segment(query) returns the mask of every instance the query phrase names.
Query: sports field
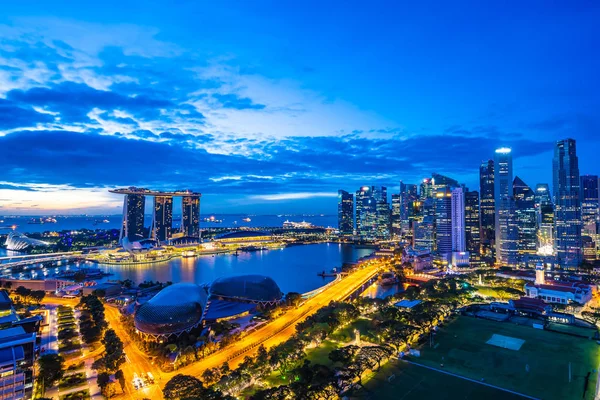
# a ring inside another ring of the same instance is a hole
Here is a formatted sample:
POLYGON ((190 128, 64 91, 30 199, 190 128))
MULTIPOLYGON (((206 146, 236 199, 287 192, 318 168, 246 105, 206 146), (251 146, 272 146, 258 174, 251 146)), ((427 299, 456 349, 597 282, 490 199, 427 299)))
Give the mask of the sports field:
POLYGON ((593 399, 597 377, 597 370, 600 360, 600 346, 594 341, 504 322, 497 322, 467 317, 459 317, 442 328, 434 337, 433 346, 425 345, 421 348, 421 358, 412 357, 411 361, 474 379, 541 399, 593 399), (505 337, 523 341, 520 347, 516 346, 493 345, 486 342, 498 342, 498 337, 505 337), (571 382, 569 382, 569 362, 571 366, 571 382), (590 373, 586 391, 586 376, 590 373))
POLYGON ((416 365, 412 365, 396 360, 390 360, 379 372, 371 374, 363 379, 364 389, 359 390, 351 395, 349 399, 398 400, 478 400, 482 399, 489 400, 525 400, 522 397, 462 379, 424 368, 416 365), (394 378, 388 379, 392 374, 394 378))

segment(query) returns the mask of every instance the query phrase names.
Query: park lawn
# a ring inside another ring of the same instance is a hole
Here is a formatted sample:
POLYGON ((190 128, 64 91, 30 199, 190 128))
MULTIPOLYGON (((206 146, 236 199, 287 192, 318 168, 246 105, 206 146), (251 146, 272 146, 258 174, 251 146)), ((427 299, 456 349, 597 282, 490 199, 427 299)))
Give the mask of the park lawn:
MULTIPOLYGON (((313 364, 319 364, 324 365, 330 368, 334 367, 333 363, 328 357, 330 352, 335 349, 342 346, 342 344, 328 340, 324 340, 318 347, 309 349, 306 350, 306 359, 310 361, 313 364)), ((267 387, 274 387, 289 384, 289 376, 284 379, 278 371, 273 371, 269 376, 264 379, 267 387)), ((243 393, 247 395, 249 393, 243 393)))
POLYGON ((525 326, 466 317, 460 317, 440 330, 434 337, 434 347, 426 344, 420 348, 421 357, 411 357, 412 361, 437 368, 443 363, 444 370, 477 380, 484 379, 487 383, 532 396, 545 399, 593 399, 597 380, 596 370, 600 359, 600 347, 593 341, 525 326), (493 346, 486 343, 494 333, 524 340, 522 347, 517 351, 493 346), (588 387, 584 397, 585 377, 590 372, 588 387), (571 363, 572 381, 568 382, 568 373, 569 363, 571 363))
POLYGON ((371 336, 372 328, 371 329, 372 321, 364 318, 358 318, 357 320, 331 334, 331 339, 336 340, 342 342, 347 342, 354 341, 355 337, 354 329, 358 329, 360 333, 361 339, 373 342, 375 341, 375 338, 371 336))
POLYGON ((548 328, 556 331, 592 338, 596 335, 596 330, 592 328, 587 328, 578 326, 562 324, 558 323, 549 323, 548 328))
POLYGON ((509 393, 473 382, 427 369, 419 366, 392 359, 382 367, 380 371, 366 375, 363 379, 364 389, 357 390, 349 396, 350 399, 407 400, 453 400, 457 399, 466 400, 515 400, 524 399, 523 397, 509 393), (387 379, 394 374, 393 379, 387 379))

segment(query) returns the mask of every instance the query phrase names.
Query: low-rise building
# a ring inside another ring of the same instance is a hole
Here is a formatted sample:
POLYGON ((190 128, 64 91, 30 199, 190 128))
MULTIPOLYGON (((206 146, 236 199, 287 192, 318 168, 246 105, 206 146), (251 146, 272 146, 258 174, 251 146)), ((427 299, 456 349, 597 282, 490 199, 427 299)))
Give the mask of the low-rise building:
POLYGON ((402 260, 404 262, 409 262, 412 266, 415 272, 426 270, 432 268, 433 262, 433 257, 430 250, 417 247, 405 247, 403 251, 402 260))
POLYGON ((550 303, 568 304, 573 303, 584 305, 592 299, 594 288, 584 283, 578 282, 550 281, 546 283, 545 276, 545 269, 540 263, 536 268, 536 277, 535 282, 527 282, 524 288, 526 297, 540 299, 550 303))
POLYGON ((0 399, 26 399, 31 398, 34 377, 33 368, 35 356, 35 351, 36 333, 28 333, 20 326, 16 327, 0 330, 0 399))

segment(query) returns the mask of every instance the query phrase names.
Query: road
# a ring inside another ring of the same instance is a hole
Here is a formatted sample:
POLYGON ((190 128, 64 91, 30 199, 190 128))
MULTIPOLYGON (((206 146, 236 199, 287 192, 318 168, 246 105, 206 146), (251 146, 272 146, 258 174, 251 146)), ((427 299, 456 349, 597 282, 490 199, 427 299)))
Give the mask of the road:
MULTIPOLYGON (((157 381, 159 381, 161 374, 160 370, 148 360, 144 353, 130 340, 128 335, 120 321, 120 312, 116 307, 110 304, 105 304, 105 317, 109 327, 114 330, 124 344, 124 349, 126 356, 126 362, 121 366, 126 380, 126 384, 125 397, 136 399, 148 398, 153 399, 158 398, 162 398, 162 391, 158 383, 136 391, 132 384, 134 374, 140 376, 144 373, 151 372, 157 381)), ((91 352, 84 351, 84 353, 81 357, 64 363, 67 365, 78 363, 82 361, 86 362, 86 368, 88 376, 95 375, 91 368, 91 361, 101 356, 104 351, 104 346, 100 345, 91 352)), ((75 307, 79 303, 79 299, 68 299, 52 297, 48 297, 43 300, 43 304, 54 305, 63 305, 75 307)))
MULTIPOLYGON (((197 362, 170 373, 162 373, 130 339, 120 321, 120 313, 118 309, 110 304, 105 304, 105 315, 109 326, 123 340, 126 356, 126 362, 121 368, 124 372, 127 385, 125 393, 116 397, 123 397, 135 399, 149 398, 154 399, 162 399, 162 388, 172 377, 178 374, 185 374, 200 377, 204 370, 215 367, 219 367, 227 362, 232 369, 242 362, 245 356, 254 354, 261 344, 268 349, 290 338, 296 331, 295 326, 322 307, 327 305, 332 301, 339 301, 346 298, 371 278, 377 274, 380 263, 363 264, 362 268, 349 274, 338 282, 328 287, 320 293, 309 299, 299 306, 286 312, 279 317, 224 349, 213 354, 197 362), (137 390, 133 389, 132 380, 135 373, 139 376, 150 371, 155 378, 156 384, 137 390)), ((74 306, 78 303, 78 299, 68 299, 48 298, 43 301, 48 304, 62 304, 74 306)), ((103 353, 103 347, 82 356, 78 361, 91 359, 103 353)))

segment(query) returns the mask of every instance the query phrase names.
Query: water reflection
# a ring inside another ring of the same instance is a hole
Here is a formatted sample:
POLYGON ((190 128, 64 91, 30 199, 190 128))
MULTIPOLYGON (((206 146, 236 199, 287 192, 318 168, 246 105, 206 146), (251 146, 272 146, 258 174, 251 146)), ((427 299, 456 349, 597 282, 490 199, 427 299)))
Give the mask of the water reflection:
POLYGON ((323 271, 328 272, 334 268, 339 268, 344 262, 353 262, 362 257, 372 253, 374 249, 364 248, 357 248, 352 245, 344 244, 324 244, 293 246, 284 249, 268 250, 253 252, 240 252, 238 256, 229 254, 191 258, 177 258, 162 263, 133 266, 98 265, 99 268, 113 274, 108 279, 115 280, 130 279, 137 283, 147 280, 159 281, 207 283, 221 276, 230 276, 244 274, 260 274, 269 276, 277 282, 283 292, 295 291, 303 293, 318 288, 333 279, 320 277, 316 274, 323 271))
POLYGON ((408 285, 400 283, 391 285, 382 285, 377 281, 370 286, 363 292, 362 296, 372 298, 378 298, 383 299, 389 296, 397 293, 402 292, 406 289, 408 285))

